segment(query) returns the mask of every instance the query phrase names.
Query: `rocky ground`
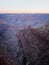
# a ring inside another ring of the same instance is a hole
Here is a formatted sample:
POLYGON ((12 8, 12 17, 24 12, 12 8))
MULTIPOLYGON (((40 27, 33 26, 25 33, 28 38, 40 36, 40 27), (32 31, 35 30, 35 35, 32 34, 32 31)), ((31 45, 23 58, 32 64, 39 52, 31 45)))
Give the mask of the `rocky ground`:
POLYGON ((35 29, 30 26, 29 27, 22 30, 19 30, 16 34, 14 30, 13 30, 8 26, 4 24, 0 24, 0 65, 49 65, 49 25, 42 27, 38 29, 35 29))

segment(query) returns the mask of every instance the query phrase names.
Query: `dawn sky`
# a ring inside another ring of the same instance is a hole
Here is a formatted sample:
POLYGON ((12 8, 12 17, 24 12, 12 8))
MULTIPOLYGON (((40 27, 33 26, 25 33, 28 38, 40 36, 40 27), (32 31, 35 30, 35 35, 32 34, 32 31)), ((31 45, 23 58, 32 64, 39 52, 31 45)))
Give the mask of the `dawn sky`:
POLYGON ((18 10, 27 10, 30 11, 28 10, 33 11, 49 11, 49 0, 0 0, 0 10, 15 10, 13 11, 18 10))

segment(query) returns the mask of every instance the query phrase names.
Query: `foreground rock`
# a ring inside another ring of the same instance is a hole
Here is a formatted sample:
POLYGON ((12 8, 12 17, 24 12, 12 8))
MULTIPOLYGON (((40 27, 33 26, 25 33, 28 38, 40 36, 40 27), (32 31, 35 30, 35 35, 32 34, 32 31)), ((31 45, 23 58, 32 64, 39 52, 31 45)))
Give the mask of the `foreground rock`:
POLYGON ((11 29, 10 30, 10 26, 9 28, 8 26, 4 24, 0 24, 0 65, 49 65, 49 28, 44 30, 43 32, 43 29, 39 29, 38 30, 36 29, 31 28, 33 27, 29 27, 25 29, 21 30, 16 33, 11 29), (47 29, 47 33, 46 31, 47 29))

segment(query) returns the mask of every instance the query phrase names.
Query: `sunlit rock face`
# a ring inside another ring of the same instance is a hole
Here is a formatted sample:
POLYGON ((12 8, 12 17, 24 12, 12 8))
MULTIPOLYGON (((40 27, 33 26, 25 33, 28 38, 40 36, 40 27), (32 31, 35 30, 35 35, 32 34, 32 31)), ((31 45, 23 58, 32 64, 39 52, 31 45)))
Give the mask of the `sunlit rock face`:
POLYGON ((47 28, 45 27, 39 30, 38 28, 38 30, 33 28, 30 26, 24 29, 20 30, 15 33, 15 31, 6 24, 0 24, 0 65, 49 65, 49 37, 48 39, 49 35, 49 28, 45 29, 47 28))

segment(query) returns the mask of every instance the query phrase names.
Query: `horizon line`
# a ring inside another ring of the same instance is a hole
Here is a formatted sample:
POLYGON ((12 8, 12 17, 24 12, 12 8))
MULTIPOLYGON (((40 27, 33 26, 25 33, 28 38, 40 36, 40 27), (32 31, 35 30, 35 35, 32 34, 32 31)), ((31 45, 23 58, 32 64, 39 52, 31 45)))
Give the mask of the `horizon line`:
POLYGON ((43 13, 49 14, 49 11, 44 11, 40 10, 42 11, 36 10, 13 10, 5 9, 7 10, 1 9, 0 12, 0 14, 5 14, 3 13, 7 14, 5 13, 11 14, 9 13, 13 14, 17 14, 15 13, 19 14, 23 13, 21 14, 25 13, 23 14, 27 13, 25 14, 29 13, 27 14, 31 13, 30 14, 35 13, 39 13, 43 14, 41 13, 45 14, 43 13))

